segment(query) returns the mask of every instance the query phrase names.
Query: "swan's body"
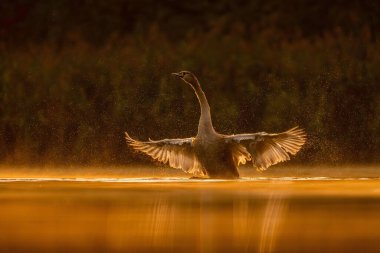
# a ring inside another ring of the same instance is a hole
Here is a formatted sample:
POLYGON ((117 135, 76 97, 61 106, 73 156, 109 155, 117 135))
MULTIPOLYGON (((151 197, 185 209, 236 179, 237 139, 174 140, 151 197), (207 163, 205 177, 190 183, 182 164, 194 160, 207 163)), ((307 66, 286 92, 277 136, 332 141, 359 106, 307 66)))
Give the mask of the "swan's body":
POLYGON ((143 142, 132 139, 126 131, 126 140, 135 150, 140 151, 150 156, 154 159, 169 165, 171 167, 181 169, 196 176, 207 176, 211 178, 239 178, 239 173, 237 168, 240 163, 244 164, 248 161, 252 161, 253 165, 259 170, 264 170, 270 166, 290 159, 289 154, 295 155, 306 141, 306 136, 303 130, 296 127, 282 133, 276 134, 269 134, 264 132, 247 134, 229 135, 223 135, 216 132, 212 124, 210 108, 205 95, 196 77, 191 73, 187 71, 172 74, 178 76, 192 87, 198 99, 200 105, 201 111, 198 127, 197 137, 180 139, 167 139, 156 141, 149 141, 143 142))

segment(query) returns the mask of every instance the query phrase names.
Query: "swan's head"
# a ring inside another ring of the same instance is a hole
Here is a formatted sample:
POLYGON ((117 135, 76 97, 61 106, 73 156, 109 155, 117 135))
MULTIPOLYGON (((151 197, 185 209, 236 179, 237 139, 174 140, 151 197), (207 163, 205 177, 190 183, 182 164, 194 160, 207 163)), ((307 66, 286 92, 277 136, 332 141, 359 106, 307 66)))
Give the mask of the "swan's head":
POLYGON ((179 77, 184 81, 189 84, 193 86, 197 84, 197 77, 196 79, 195 75, 188 71, 181 71, 177 73, 172 73, 172 75, 179 77))

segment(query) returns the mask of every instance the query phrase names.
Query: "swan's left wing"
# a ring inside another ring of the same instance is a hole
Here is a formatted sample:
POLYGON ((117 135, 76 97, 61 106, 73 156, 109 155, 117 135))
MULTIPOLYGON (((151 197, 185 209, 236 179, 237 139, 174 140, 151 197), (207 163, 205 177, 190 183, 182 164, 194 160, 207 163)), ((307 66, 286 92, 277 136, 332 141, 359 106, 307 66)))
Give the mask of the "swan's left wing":
POLYGON ((238 164, 247 161, 252 160, 253 166, 262 171, 266 169, 270 166, 290 159, 289 154, 294 155, 298 152, 306 140, 306 135, 303 129, 296 127, 282 133, 272 134, 263 132, 251 134, 242 134, 225 136, 225 142, 232 144, 232 154, 237 166, 238 164))
POLYGON ((137 151, 143 152, 158 161, 168 165, 173 168, 180 169, 188 173, 191 173, 195 175, 202 176, 206 174, 203 169, 199 161, 196 156, 192 146, 193 138, 173 139, 166 139, 154 141, 153 140, 145 141, 140 141, 132 139, 126 131, 125 136, 127 142, 131 147, 137 151))

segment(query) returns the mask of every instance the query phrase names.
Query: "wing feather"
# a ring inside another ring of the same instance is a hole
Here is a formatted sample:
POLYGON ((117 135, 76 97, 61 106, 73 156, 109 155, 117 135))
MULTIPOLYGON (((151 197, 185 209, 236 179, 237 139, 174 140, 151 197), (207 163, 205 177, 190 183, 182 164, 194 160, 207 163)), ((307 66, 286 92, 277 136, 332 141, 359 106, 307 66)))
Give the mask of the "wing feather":
POLYGON ((139 141, 131 138, 127 132, 125 132, 125 137, 128 144, 135 150, 144 153, 148 155, 154 159, 162 163, 167 164, 172 168, 181 169, 186 172, 196 175, 202 176, 206 174, 203 168, 197 158, 194 151, 192 146, 193 138, 175 139, 165 139, 156 141, 149 139, 149 141, 139 141))
POLYGON ((225 138, 226 142, 231 143, 233 148, 232 149, 233 158, 237 165, 246 161, 251 160, 254 166, 259 170, 265 170, 270 166, 290 159, 290 155, 294 155, 299 151, 306 141, 306 134, 304 130, 297 127, 295 127, 285 132, 276 134, 270 134, 263 132, 251 134, 242 134, 227 136, 225 138), (235 150, 244 150, 247 152, 238 152, 235 150))

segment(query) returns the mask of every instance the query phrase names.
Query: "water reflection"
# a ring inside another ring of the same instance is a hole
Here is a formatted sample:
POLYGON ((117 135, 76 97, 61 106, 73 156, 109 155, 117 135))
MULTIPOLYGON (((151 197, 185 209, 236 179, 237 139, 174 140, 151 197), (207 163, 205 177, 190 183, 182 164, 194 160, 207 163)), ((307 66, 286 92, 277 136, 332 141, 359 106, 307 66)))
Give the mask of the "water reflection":
POLYGON ((380 201, 377 182, 324 182, 319 185, 302 182, 212 182, 186 184, 150 182, 146 184, 83 182, 42 182, 38 183, 24 182, 0 183, 0 217, 7 217, 0 220, 0 244, 5 250, 14 252, 21 251, 55 252, 64 251, 92 252, 96 251, 121 252, 283 252, 305 251, 310 252, 335 252, 340 251, 353 252, 378 251, 380 247, 377 243, 380 238, 380 201), (357 187, 365 190, 368 194, 354 195, 345 195, 341 193, 357 187), (324 193, 335 189, 334 195, 324 193))
POLYGON ((282 217, 284 216, 284 211, 285 209, 284 200, 281 195, 272 193, 268 199, 265 210, 264 214, 264 218, 262 220, 262 224, 259 248, 259 252, 273 252, 275 245, 278 228, 281 224, 282 217))

